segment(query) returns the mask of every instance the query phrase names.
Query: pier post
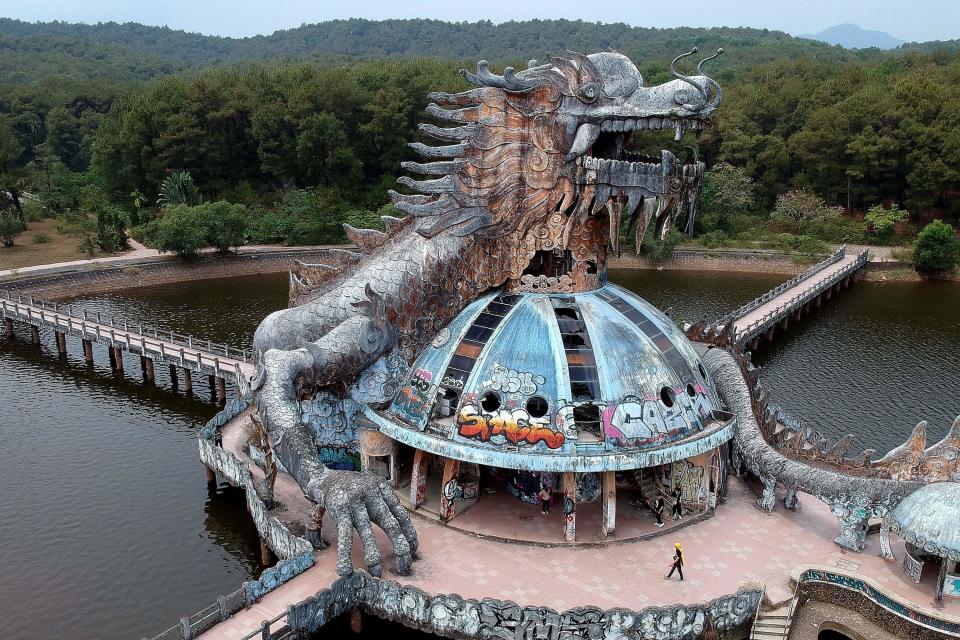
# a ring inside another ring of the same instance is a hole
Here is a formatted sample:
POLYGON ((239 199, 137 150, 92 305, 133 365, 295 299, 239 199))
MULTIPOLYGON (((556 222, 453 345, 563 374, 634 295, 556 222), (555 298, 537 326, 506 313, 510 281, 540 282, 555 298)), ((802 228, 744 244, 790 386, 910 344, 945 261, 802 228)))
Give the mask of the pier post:
POLYGON ((217 401, 216 386, 215 380, 215 376, 211 375, 208 375, 208 383, 210 391, 212 401, 215 402, 217 401))
POLYGON ((12 318, 4 318, 4 334, 7 339, 14 339, 14 324, 12 318))
POLYGON ((460 461, 455 459, 449 458, 445 460, 441 487, 440 504, 440 510, 439 514, 442 521, 449 521, 455 516, 455 501, 457 496, 458 484, 457 478, 459 473, 460 461))
POLYGON ((110 347, 113 353, 114 369, 119 372, 121 372, 124 370, 124 366, 122 354, 122 350, 118 347, 110 347))
POLYGON ((169 364, 169 373, 173 390, 178 390, 178 385, 177 370, 175 364, 169 364))
POLYGON ((417 509, 423 503, 425 496, 427 469, 427 454, 418 448, 415 453, 412 471, 410 487, 410 503, 412 509, 417 509))
POLYGON ((772 343, 774 341, 775 331, 775 326, 771 326, 767 332, 766 336, 768 341, 772 343))
POLYGON ((153 361, 145 356, 141 356, 141 367, 143 375, 143 379, 144 383, 153 383, 155 380, 155 374, 153 361))
POLYGON ((563 506, 564 520, 563 529, 564 539, 568 542, 576 542, 576 474, 573 472, 563 472, 563 485, 564 501, 563 506))
POLYGON ((220 403, 223 404, 226 402, 226 398, 225 379, 221 377, 217 377, 217 398, 220 403))
POLYGON ((93 359, 92 344, 90 340, 84 339, 82 342, 83 349, 85 361, 89 364, 93 364, 93 359))
POLYGON ((602 487, 603 491, 602 504, 602 533, 604 537, 612 536, 615 532, 616 508, 616 480, 614 471, 605 471, 602 476, 602 487))
POLYGON ((184 385, 185 393, 192 396, 193 392, 192 385, 192 375, 190 369, 184 367, 183 371, 184 385))
POLYGON ((32 344, 37 345, 41 344, 40 343, 39 329, 37 326, 31 325, 31 334, 32 344))
POLYGON ((59 355, 64 356, 67 354, 66 345, 65 334, 61 332, 55 332, 55 337, 59 355))
POLYGON ((265 539, 262 536, 260 539, 260 557, 261 565, 265 567, 271 566, 272 562, 272 551, 265 539))

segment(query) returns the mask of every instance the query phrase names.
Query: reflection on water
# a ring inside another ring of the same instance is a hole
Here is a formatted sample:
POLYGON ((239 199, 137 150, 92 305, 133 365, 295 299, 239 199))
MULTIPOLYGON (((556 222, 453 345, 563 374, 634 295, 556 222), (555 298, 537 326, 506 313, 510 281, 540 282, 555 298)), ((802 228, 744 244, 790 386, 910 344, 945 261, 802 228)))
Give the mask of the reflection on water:
MULTIPOLYGON (((227 488, 209 491, 196 452, 196 429, 215 412, 205 380, 194 379, 196 398, 170 392, 166 367, 156 367, 157 387, 142 385, 138 358, 128 356, 122 376, 110 372, 104 346, 95 346, 97 365, 86 366, 78 340, 69 337, 67 360, 58 359, 52 335, 44 332, 41 348, 29 345, 29 331, 20 326, 16 342, 0 341, 0 430, 4 444, 0 499, 0 611, 17 612, 6 621, 4 637, 126 638, 147 636, 175 623, 180 616, 212 603, 217 594, 230 592, 259 571, 257 538, 238 491, 227 488)), ((955 283, 858 284, 754 354, 773 398, 787 410, 818 425, 830 437, 855 431, 861 444, 884 451, 904 440, 918 419, 930 420, 931 439, 942 436, 952 416, 960 411, 960 287, 955 283)), ((286 306, 287 276, 283 274, 156 287, 88 297, 81 302, 87 310, 248 348, 255 326, 268 312, 286 306)), ((785 280, 782 276, 665 271, 615 272, 610 277, 686 321, 718 316, 785 280)))

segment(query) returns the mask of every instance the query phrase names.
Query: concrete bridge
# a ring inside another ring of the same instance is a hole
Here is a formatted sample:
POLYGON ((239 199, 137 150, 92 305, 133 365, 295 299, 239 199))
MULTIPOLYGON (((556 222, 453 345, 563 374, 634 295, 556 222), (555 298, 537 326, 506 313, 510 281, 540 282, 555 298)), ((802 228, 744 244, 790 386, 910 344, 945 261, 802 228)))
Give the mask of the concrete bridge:
POLYGON ((144 382, 153 382, 156 363, 168 365, 172 383, 178 386, 178 369, 182 374, 184 389, 192 393, 193 374, 207 375, 211 387, 220 402, 226 401, 225 379, 235 379, 238 385, 245 383, 253 373, 252 355, 249 351, 168 331, 163 331, 140 324, 133 325, 84 310, 75 310, 73 306, 39 300, 20 294, 0 292, 0 314, 3 318, 5 337, 12 338, 14 334, 14 322, 21 322, 30 325, 32 342, 39 344, 41 326, 53 329, 59 353, 65 356, 67 335, 81 339, 85 361, 93 363, 93 342, 107 345, 111 368, 117 372, 124 369, 123 351, 139 355, 144 382))
POLYGON ((772 343, 777 327, 786 331, 792 318, 796 322, 813 307, 819 308, 824 300, 829 300, 833 294, 848 286, 856 278, 856 274, 867 264, 868 250, 855 254, 847 254, 846 248, 842 247, 810 269, 742 306, 713 323, 718 331, 732 323, 732 341, 740 349, 756 349, 762 336, 772 343))

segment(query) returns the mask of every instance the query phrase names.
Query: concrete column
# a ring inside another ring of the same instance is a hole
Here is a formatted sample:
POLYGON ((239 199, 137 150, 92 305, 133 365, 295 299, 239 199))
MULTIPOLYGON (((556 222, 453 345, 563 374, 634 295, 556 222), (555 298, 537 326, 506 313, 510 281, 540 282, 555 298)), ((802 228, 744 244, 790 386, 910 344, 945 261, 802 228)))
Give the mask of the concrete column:
POLYGON ((14 324, 12 318, 5 318, 4 323, 5 337, 8 339, 14 339, 14 324))
POLYGON ((215 402, 217 401, 215 376, 211 375, 208 375, 208 383, 210 391, 212 401, 215 402))
POLYGON ((768 342, 773 342, 774 340, 775 330, 775 326, 771 326, 768 330, 766 335, 768 342))
POLYGON ((193 395, 192 382, 192 374, 189 368, 184 368, 183 371, 184 387, 186 395, 193 395))
POLYGON ((154 365, 151 359, 141 355, 141 366, 143 374, 143 379, 144 383, 154 383, 155 379, 155 374, 154 365))
POLYGON ((616 509, 616 480, 614 471, 607 471, 602 473, 602 533, 604 537, 613 535, 615 531, 616 509))
POLYGON ((269 546, 265 539, 261 537, 260 540, 260 561, 262 566, 267 567, 271 566, 273 556, 272 551, 269 546))
POLYGON ((31 325, 31 332, 32 344, 36 345, 40 345, 39 327, 31 325))
POLYGON ((93 359, 92 344, 90 340, 83 339, 82 342, 83 349, 85 361, 89 364, 93 364, 93 359))
POLYGON ((124 370, 124 366, 122 354, 122 350, 118 347, 111 347, 113 352, 114 366, 115 370, 121 372, 124 370))
POLYGON ((57 344, 58 352, 61 356, 65 356, 67 352, 66 349, 66 345, 65 334, 61 332, 55 332, 56 344, 57 344))
POLYGON ((178 385, 177 370, 175 364, 169 364, 169 373, 171 381, 172 387, 174 390, 178 390, 178 385))
POLYGON ((457 478, 459 473, 460 461, 453 459, 446 459, 444 466, 443 477, 441 485, 440 506, 440 518, 444 521, 449 521, 455 516, 455 503, 458 486, 457 478))
POLYGON ((563 485, 564 501, 563 508, 564 516, 563 531, 564 539, 568 542, 576 542, 576 474, 573 472, 565 472, 563 475, 563 485))
POLYGON ((222 404, 226 403, 226 398, 225 379, 221 377, 217 377, 217 391, 218 401, 222 404))
POLYGON ((415 453, 411 478, 410 489, 410 503, 412 508, 416 509, 423 503, 425 496, 427 469, 427 455, 423 451, 418 449, 415 453))

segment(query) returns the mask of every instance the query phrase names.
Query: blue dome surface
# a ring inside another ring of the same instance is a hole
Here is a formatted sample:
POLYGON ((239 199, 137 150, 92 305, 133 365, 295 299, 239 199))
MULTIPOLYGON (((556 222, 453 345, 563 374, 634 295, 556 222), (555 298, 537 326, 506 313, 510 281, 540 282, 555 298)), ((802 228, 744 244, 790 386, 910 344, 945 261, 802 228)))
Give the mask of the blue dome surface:
POLYGON ((670 318, 638 296, 613 284, 596 290, 576 293, 515 293, 495 291, 475 301, 442 330, 416 360, 409 376, 387 411, 365 411, 386 434, 408 444, 461 459, 516 468, 562 470, 590 470, 646 466, 703 453, 729 437, 731 421, 719 415, 720 404, 715 387, 692 344, 670 318))

